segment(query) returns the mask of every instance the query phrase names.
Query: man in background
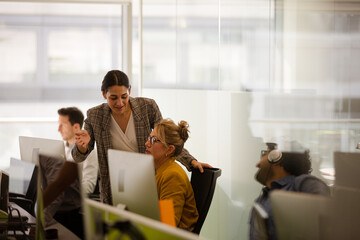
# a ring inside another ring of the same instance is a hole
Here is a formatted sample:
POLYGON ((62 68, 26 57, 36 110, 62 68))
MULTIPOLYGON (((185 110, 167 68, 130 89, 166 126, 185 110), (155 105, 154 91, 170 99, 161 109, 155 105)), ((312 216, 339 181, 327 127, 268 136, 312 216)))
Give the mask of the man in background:
MULTIPOLYGON (((78 108, 74 107, 69 107, 67 108, 62 108, 58 110, 59 118, 59 126, 58 130, 62 137, 65 142, 65 146, 66 160, 74 162, 71 153, 72 148, 75 146, 75 133, 79 132, 83 126, 84 116, 82 112, 78 108)), ((96 151, 92 151, 87 158, 82 164, 79 164, 79 168, 81 173, 82 179, 82 188, 84 192, 88 195, 93 193, 95 189, 97 183, 98 173, 98 163, 96 151)))
POLYGON ((299 192, 314 194, 318 194, 326 196, 330 196, 330 191, 327 185, 322 181, 314 176, 310 175, 311 169, 311 163, 309 153, 309 151, 297 152, 282 152, 277 149, 277 144, 273 143, 267 143, 268 149, 261 151, 261 160, 256 165, 259 169, 255 176, 256 180, 264 186, 260 195, 255 201, 262 209, 266 211, 268 218, 265 224, 257 222, 255 218, 255 209, 251 210, 250 225, 250 240, 261 239, 267 239, 272 240, 277 239, 276 230, 271 209, 270 197, 269 196, 270 192, 276 189, 279 190, 299 192), (262 228, 260 231, 256 228, 262 224, 262 228))

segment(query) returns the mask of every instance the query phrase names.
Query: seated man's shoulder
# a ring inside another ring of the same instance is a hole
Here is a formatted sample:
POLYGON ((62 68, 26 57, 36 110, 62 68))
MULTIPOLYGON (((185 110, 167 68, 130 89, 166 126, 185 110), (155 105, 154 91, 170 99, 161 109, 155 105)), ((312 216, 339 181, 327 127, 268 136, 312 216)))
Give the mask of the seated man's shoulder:
POLYGON ((304 174, 297 176, 295 179, 295 187, 297 191, 302 192, 308 193, 319 194, 328 196, 330 193, 329 187, 320 179, 312 175, 308 174, 304 174))

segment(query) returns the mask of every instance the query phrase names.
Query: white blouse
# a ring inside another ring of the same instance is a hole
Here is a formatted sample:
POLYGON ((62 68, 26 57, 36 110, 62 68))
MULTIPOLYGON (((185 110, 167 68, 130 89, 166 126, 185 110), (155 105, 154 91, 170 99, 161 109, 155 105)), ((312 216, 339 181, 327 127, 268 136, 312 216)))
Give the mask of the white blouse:
POLYGON ((125 133, 123 132, 112 115, 111 114, 110 130, 112 145, 114 149, 119 150, 133 152, 138 152, 138 146, 136 138, 135 128, 133 116, 132 111, 126 128, 125 133))

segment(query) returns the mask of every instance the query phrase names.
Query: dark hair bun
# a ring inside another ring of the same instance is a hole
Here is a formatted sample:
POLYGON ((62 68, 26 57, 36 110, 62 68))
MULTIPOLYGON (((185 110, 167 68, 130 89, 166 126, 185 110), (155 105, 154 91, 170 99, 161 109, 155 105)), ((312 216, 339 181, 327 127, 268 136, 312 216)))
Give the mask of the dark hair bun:
POLYGON ((182 139, 184 142, 188 139, 189 135, 189 126, 187 122, 182 120, 183 121, 180 121, 178 125, 179 127, 179 134, 182 139))
POLYGON ((123 72, 119 70, 110 70, 105 76, 102 82, 101 91, 105 93, 107 93, 108 89, 109 88, 113 86, 124 86, 128 89, 130 89, 130 83, 127 75, 123 72))

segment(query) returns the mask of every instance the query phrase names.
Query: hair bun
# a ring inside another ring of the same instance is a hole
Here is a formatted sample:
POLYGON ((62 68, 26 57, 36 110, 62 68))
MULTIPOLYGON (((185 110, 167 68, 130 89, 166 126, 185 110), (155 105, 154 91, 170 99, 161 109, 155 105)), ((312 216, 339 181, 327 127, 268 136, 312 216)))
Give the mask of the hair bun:
POLYGON ((179 132, 180 136, 184 142, 188 139, 189 135, 189 126, 187 122, 183 120, 178 123, 179 128, 179 132))

